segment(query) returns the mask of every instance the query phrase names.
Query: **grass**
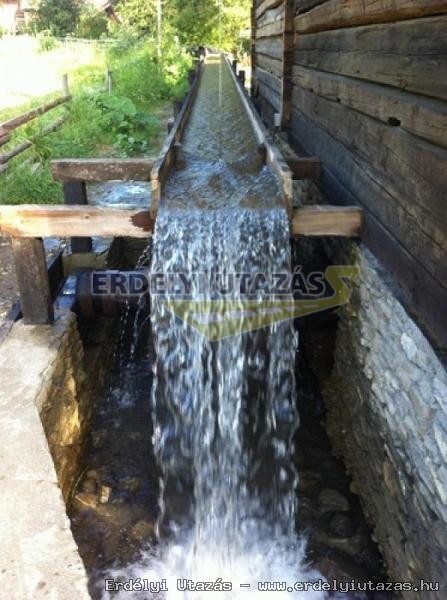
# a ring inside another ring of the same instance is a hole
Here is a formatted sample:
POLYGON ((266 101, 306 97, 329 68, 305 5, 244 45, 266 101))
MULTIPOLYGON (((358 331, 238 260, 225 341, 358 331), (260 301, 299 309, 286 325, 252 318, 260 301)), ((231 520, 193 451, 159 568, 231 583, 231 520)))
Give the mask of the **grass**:
MULTIPOLYGON (((33 139, 35 143, 32 148, 10 162, 8 170, 0 176, 0 202, 4 204, 33 203, 60 203, 63 199, 61 185, 53 181, 49 169, 49 160, 59 158, 151 156, 157 151, 161 124, 157 115, 166 102, 183 96, 187 89, 187 72, 191 65, 190 58, 175 46, 166 49, 163 65, 158 65, 154 45, 150 40, 140 40, 129 44, 124 41, 107 50, 98 50, 92 62, 73 71, 70 79, 73 98, 71 102, 52 111, 16 131, 11 142, 2 151, 16 145, 25 139, 33 139), (40 133, 45 125, 52 122, 66 112, 67 120, 60 130, 44 137, 40 133), (105 90, 105 75, 106 66, 113 71, 113 90, 110 96, 105 90)), ((20 111, 0 111, 0 122, 28 109, 21 107, 20 111)), ((31 104, 40 104, 45 100, 41 98, 31 104)))

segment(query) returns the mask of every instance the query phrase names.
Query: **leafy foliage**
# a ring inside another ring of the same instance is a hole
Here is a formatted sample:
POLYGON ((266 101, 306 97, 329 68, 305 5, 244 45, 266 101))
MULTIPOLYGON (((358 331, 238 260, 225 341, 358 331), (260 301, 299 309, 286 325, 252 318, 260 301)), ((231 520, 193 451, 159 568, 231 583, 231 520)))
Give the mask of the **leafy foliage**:
POLYGON ((82 5, 79 0, 40 0, 37 6, 35 17, 35 26, 38 31, 48 31, 57 36, 63 36, 71 33, 75 30, 79 20, 82 5))
POLYGON ((76 30, 76 34, 79 38, 90 39, 99 39, 108 33, 108 20, 104 11, 100 11, 90 4, 88 4, 83 7, 79 18, 79 22, 76 30))

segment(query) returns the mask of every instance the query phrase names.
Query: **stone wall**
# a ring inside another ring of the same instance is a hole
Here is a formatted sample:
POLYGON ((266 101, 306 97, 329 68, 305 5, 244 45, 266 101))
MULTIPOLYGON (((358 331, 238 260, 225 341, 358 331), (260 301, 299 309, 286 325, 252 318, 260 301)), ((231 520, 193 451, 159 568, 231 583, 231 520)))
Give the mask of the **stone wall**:
MULTIPOLYGON (((353 478, 353 485, 361 500, 387 563, 390 576, 396 581, 424 581, 440 582, 440 591, 421 594, 417 597, 442 599, 446 597, 447 576, 445 568, 447 559, 447 377, 445 369, 425 337, 397 299, 387 280, 385 273, 368 249, 355 243, 330 240, 325 246, 332 264, 359 264, 360 276, 354 288, 350 304, 341 308, 332 375, 323 388, 328 407, 327 426, 336 451, 342 455, 353 478)), ((403 597, 414 598, 414 592, 403 597)))
POLYGON ((74 314, 58 314, 57 322, 51 326, 26 326, 21 322, 15 323, 8 336, 0 345, 0 367, 2 378, 0 389, 0 467, 1 492, 0 513, 0 587, 3 597, 13 600, 34 600, 51 597, 67 600, 81 600, 89 598, 85 571, 72 536, 64 502, 58 482, 67 490, 73 472, 68 466, 67 455, 63 461, 56 452, 56 466, 64 465, 58 478, 39 412, 43 414, 46 428, 50 433, 50 443, 53 448, 77 441, 83 427, 79 403, 84 396, 79 390, 83 387, 81 362, 82 356, 74 314), (55 426, 57 412, 64 420, 66 432, 55 426))

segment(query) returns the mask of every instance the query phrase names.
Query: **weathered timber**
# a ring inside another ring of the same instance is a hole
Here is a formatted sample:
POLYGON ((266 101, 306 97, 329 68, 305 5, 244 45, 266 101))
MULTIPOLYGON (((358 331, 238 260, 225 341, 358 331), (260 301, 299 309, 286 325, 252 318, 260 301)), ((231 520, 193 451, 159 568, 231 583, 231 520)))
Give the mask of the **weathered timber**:
POLYGON ((195 77, 189 91, 175 120, 172 128, 166 139, 162 149, 158 158, 153 165, 151 175, 151 186, 152 190, 151 201, 151 212, 153 216, 157 213, 162 194, 166 181, 171 170, 175 164, 175 143, 180 142, 189 119, 194 101, 197 93, 203 71, 203 61, 200 61, 195 71, 195 77))
POLYGON ((5 133, 6 134, 0 134, 0 146, 6 145, 9 141, 10 141, 11 137, 10 135, 5 133))
POLYGON ((127 159, 95 159, 65 159, 53 160, 50 164, 53 177, 56 180, 65 182, 76 181, 95 182, 93 181, 150 181, 153 160, 133 158, 127 159))
MULTIPOLYGON (((34 142, 33 140, 29 140, 20 144, 8 152, 4 154, 0 155, 0 164, 4 164, 7 163, 14 158, 28 149, 33 146, 34 142)), ((45 127, 36 137, 42 137, 51 133, 57 130, 63 125, 66 120, 66 116, 62 116, 55 121, 51 124, 45 127)))
POLYGON ((12 246, 16 275, 20 296, 20 300, 23 317, 26 324, 51 324, 54 320, 54 315, 44 245, 41 239, 32 239, 12 238, 12 246))
POLYGON ((320 176, 320 170, 321 164, 319 158, 315 157, 297 157, 295 158, 288 158, 286 159, 289 166, 292 171, 294 180, 309 179, 317 180, 320 176))
POLYGON ((275 59, 282 61, 283 54, 283 50, 282 45, 283 39, 282 34, 281 36, 266 38, 259 39, 256 44, 256 49, 258 54, 262 54, 275 59))
POLYGON ((280 94, 281 90, 281 79, 277 77, 271 73, 257 66, 256 72, 256 76, 257 80, 265 85, 271 89, 275 94, 280 94))
POLYGON ((286 208, 290 214, 292 209, 293 193, 293 177, 290 169, 279 150, 274 143, 256 111, 255 107, 244 91, 230 67, 229 63, 227 58, 227 65, 230 70, 232 77, 240 98, 253 129, 258 145, 264 145, 266 149, 266 162, 277 176, 280 183, 286 208))
POLYGON ((349 28, 297 36, 294 63, 299 65, 379 83, 441 99, 447 99, 447 78, 439 75, 447 71, 447 55, 445 51, 447 34, 447 15, 434 18, 428 18, 354 28, 349 28))
MULTIPOLYGON (((86 206, 88 203, 86 185, 85 181, 66 181, 63 183, 64 199, 65 205, 70 206, 82 205, 86 206)), ((71 249, 72 253, 87 253, 91 251, 92 247, 92 239, 89 237, 71 237, 71 249)))
POLYGON ((154 227, 154 218, 148 210, 124 209, 118 209, 84 206, 65 206, 25 205, 7 206, 1 205, 0 210, 0 234, 5 236, 34 238, 41 237, 88 237, 92 236, 107 237, 123 236, 139 238, 147 238, 152 234, 154 227))
POLYGON ((318 205, 306 206, 293 211, 292 226, 291 228, 293 236, 331 236, 360 237, 363 225, 363 213, 362 209, 356 206, 346 207, 318 205))
POLYGON ((423 218, 416 218, 407 211, 412 202, 412 197, 402 197, 397 195, 392 181, 385 181, 378 177, 377 171, 371 167, 368 160, 354 153, 298 110, 293 110, 293 136, 301 142, 308 152, 312 152, 319 156, 322 162, 320 181, 323 189, 327 193, 330 204, 358 204, 370 213, 380 223, 384 226, 392 237, 406 248, 418 265, 418 270, 423 269, 439 282, 447 282, 447 266, 443 258, 446 252, 442 250, 442 241, 437 242, 426 230, 435 227, 428 217, 423 218), (331 176, 338 184, 329 186, 332 182, 331 176))
POLYGON ((257 60, 256 53, 256 38, 257 26, 255 6, 252 4, 251 11, 251 65, 252 69, 251 84, 251 88, 250 92, 253 99, 256 94, 257 89, 256 78, 256 70, 257 66, 256 61, 257 60))
POLYGON ((397 21, 447 13, 447 3, 443 0, 352 0, 348 2, 344 0, 330 0, 310 11, 299 15, 295 19, 295 31, 300 34, 316 32, 326 30, 370 24, 374 24, 397 21))
POLYGON ((283 130, 287 130, 290 126, 291 116, 292 88, 292 79, 291 81, 293 62, 294 34, 294 0, 284 0, 284 19, 283 42, 283 48, 282 65, 283 69, 281 81, 281 126, 283 130))
POLYGON ((258 85, 259 91, 262 97, 269 102, 269 104, 273 107, 275 112, 280 112, 281 108, 281 97, 280 92, 273 91, 270 87, 266 86, 263 82, 258 80, 258 85))
POLYGON ((260 39, 268 37, 273 37, 282 35, 283 29, 283 21, 281 17, 273 21, 258 27, 256 34, 256 38, 260 39))
POLYGON ((25 124, 39 116, 69 101, 72 98, 69 96, 63 96, 57 98, 54 100, 11 119, 0 124, 0 132, 10 132, 24 124, 25 124))
POLYGON ((295 106, 300 107, 301 111, 343 144, 347 148, 368 163, 372 176, 388 188, 408 213, 421 220, 434 239, 445 242, 445 234, 441 231, 447 227, 447 212, 443 198, 447 185, 447 151, 408 133, 397 127, 390 127, 368 116, 349 109, 298 87, 294 87, 293 97, 295 106))
POLYGON ((256 10, 256 19, 260 19, 263 14, 268 10, 276 7, 282 3, 282 0, 264 0, 256 10))
POLYGON ((261 68, 266 71, 271 73, 278 78, 282 78, 282 61, 275 59, 269 57, 262 54, 257 54, 256 59, 256 68, 261 68))
POLYGON ((447 106, 445 102, 415 95, 411 93, 343 76, 318 71, 299 66, 295 66, 293 70, 293 83, 318 95, 341 104, 375 118, 390 126, 398 126, 407 131, 443 147, 447 147, 447 106))

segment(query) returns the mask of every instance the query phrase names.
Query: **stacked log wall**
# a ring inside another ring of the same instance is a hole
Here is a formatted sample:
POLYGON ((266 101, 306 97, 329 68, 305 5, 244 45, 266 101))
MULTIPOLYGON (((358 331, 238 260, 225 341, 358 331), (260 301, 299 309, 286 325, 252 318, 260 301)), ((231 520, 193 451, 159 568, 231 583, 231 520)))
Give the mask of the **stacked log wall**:
POLYGON ((336 204, 357 204, 365 210, 366 226, 364 240, 394 278, 398 292, 407 309, 440 351, 447 348, 447 321, 444 308, 447 304, 447 265, 445 260, 447 221, 446 199, 447 185, 447 2, 442 0, 293 0, 255 0, 253 20, 255 47, 253 96, 258 108, 267 124, 273 125, 274 113, 284 113, 282 123, 295 147, 320 158, 322 163, 320 187, 330 202, 336 204), (292 3, 293 33, 292 51, 287 50, 287 9, 292 3))

